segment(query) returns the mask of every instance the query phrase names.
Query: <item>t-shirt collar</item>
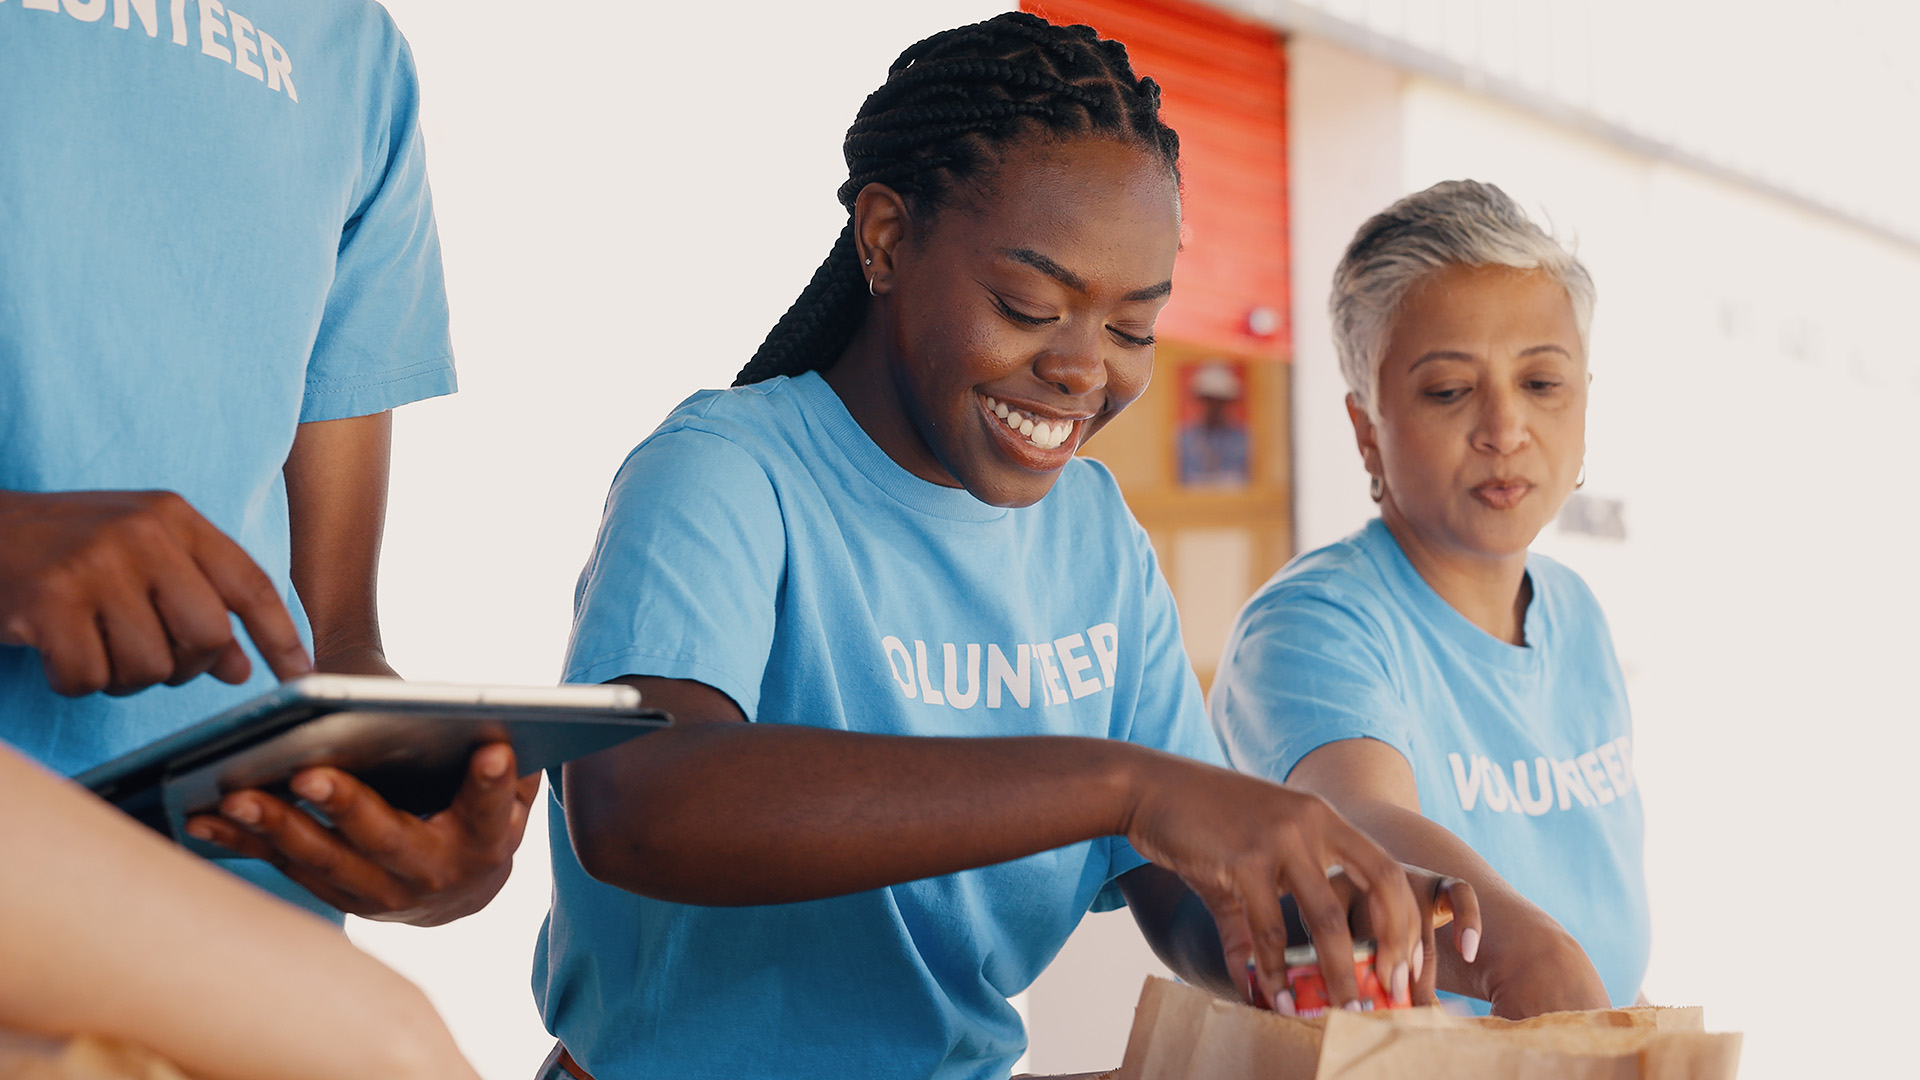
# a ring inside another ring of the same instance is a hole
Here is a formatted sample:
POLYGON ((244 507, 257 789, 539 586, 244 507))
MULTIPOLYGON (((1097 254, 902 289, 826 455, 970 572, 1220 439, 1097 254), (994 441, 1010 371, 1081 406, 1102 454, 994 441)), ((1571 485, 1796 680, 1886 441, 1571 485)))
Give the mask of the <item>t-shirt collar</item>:
POLYGON ((1467 618, 1441 597, 1414 567, 1382 519, 1373 518, 1362 532, 1363 541, 1385 568, 1396 589, 1411 602, 1418 613, 1468 653, 1491 664, 1515 670, 1526 670, 1538 667, 1546 644, 1547 623, 1544 614, 1543 577, 1534 570, 1530 554, 1527 575, 1533 590, 1522 624, 1527 645, 1517 646, 1493 636, 1467 618))
POLYGON ((841 399, 818 372, 808 372, 788 380, 805 409, 846 456, 849 468, 898 502, 928 515, 959 521, 992 521, 1006 516, 1010 510, 983 502, 963 488, 950 488, 924 480, 903 468, 879 447, 852 416, 841 399))

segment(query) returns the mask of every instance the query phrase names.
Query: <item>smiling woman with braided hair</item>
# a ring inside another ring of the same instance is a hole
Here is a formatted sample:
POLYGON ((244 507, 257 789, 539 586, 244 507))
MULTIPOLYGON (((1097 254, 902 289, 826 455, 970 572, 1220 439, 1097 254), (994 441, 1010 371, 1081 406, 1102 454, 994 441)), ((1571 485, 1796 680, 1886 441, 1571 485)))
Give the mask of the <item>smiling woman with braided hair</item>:
MULTIPOLYGON (((1106 470, 1075 452, 1148 384, 1155 318, 1168 297, 1179 234, 1178 139, 1158 118, 1158 87, 1133 75, 1121 45, 1018 13, 929 37, 903 53, 847 133, 846 227, 810 283, 729 390, 695 394, 628 458, 613 486, 597 547, 581 579, 566 679, 629 682, 678 719, 673 727, 566 767, 553 816, 555 899, 536 962, 535 993, 572 1071, 599 1077, 1005 1077, 1026 1041, 1010 997, 1029 986, 1088 910, 1127 904, 1158 952, 1188 979, 1237 996, 1249 954, 1267 993, 1283 990, 1281 894, 1292 894, 1321 947, 1340 955, 1355 917, 1379 943, 1380 969, 1402 999, 1432 994, 1424 905, 1448 889, 1465 925, 1479 925, 1471 889, 1399 866, 1317 798, 1223 769, 1153 552, 1106 470)), ((1336 1003, 1356 998, 1350 968, 1327 972, 1336 1003)))

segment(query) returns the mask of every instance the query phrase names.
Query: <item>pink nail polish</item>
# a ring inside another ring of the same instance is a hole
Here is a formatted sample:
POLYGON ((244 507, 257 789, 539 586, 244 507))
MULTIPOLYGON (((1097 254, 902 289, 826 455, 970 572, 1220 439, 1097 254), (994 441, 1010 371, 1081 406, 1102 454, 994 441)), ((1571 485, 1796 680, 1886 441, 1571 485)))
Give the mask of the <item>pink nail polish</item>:
POLYGON ((1463 931, 1459 937, 1460 952, 1464 960, 1470 964, 1475 961, 1480 941, 1480 933, 1476 930, 1470 928, 1463 931))

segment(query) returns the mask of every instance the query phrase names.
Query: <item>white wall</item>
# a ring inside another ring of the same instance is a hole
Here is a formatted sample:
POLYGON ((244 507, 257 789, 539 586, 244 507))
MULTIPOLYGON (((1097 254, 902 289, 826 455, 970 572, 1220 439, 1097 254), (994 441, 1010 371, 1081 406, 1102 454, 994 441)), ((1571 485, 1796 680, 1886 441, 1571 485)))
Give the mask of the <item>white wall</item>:
POLYGON ((1705 1004, 1711 1026, 1746 1031, 1745 1078, 1886 1074, 1911 1053, 1898 1025, 1815 1026, 1824 1010, 1905 1001, 1911 978, 1898 958, 1915 931, 1905 913, 1920 876, 1911 865, 1910 761, 1920 746, 1920 710, 1911 693, 1920 584, 1911 541, 1920 520, 1912 499, 1920 351, 1907 323, 1920 289, 1920 255, 1800 211, 1558 130, 1487 100, 1418 79, 1404 80, 1396 123, 1374 120, 1376 170, 1355 179, 1352 156, 1316 157, 1340 145, 1315 134, 1350 117, 1353 105, 1333 90, 1385 78, 1380 65, 1296 38, 1295 143, 1297 306, 1299 315, 1302 544, 1321 542, 1357 526, 1369 509, 1343 494, 1360 482, 1350 447, 1327 441, 1336 404, 1317 305, 1338 251, 1322 244, 1386 202, 1356 210, 1345 193, 1397 183, 1396 195, 1458 176, 1495 181, 1576 242, 1600 289, 1593 338, 1587 493, 1624 501, 1628 539, 1610 543, 1549 528, 1535 547, 1580 570, 1608 610, 1636 714, 1636 760, 1649 820, 1647 859, 1656 939, 1646 990, 1656 1002, 1705 1004))
MULTIPOLYGON (((572 586, 591 545, 606 489, 623 455, 695 388, 725 385, 821 261, 844 219, 832 193, 846 175, 839 144, 859 105, 900 49, 931 32, 1003 11, 996 0, 918 0, 910 5, 823 0, 804 3, 535 5, 385 0, 415 50, 423 88, 423 121, 445 259, 462 392, 399 412, 381 596, 388 654, 410 677, 545 684, 556 681, 569 627, 572 586)), ((433 931, 354 921, 353 939, 424 985, 487 1080, 525 1080, 550 1047, 530 1000, 528 961, 549 889, 544 819, 533 822, 506 892, 481 915, 433 931)))

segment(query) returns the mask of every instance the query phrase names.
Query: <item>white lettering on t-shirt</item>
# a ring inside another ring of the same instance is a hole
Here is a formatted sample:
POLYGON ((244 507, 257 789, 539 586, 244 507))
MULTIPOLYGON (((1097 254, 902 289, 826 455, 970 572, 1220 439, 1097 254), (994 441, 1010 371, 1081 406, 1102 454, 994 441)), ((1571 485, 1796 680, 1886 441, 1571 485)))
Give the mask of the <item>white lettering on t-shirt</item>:
POLYGON ((889 635, 882 639, 882 647, 887 657, 891 673, 907 698, 912 699, 918 697, 918 684, 914 674, 912 657, 905 645, 899 638, 889 635))
POLYGON ((1605 805, 1614 801, 1615 795, 1600 765, 1595 750, 1579 755, 1576 759, 1584 778, 1600 804, 1605 805))
POLYGON ((201 53, 230 63, 233 55, 227 47, 218 43, 219 38, 226 36, 227 32, 219 18, 226 12, 219 0, 198 0, 201 53))
POLYGON ((1463 811, 1469 812, 1473 809, 1481 786, 1482 776, 1478 758, 1474 759, 1472 770, 1468 769, 1462 755, 1451 752, 1448 756, 1456 783, 1456 788, 1463 811))
POLYGON ((264 70, 248 57, 258 54, 256 42, 250 35, 255 34, 255 29, 249 20, 237 12, 229 10, 227 14, 231 25, 234 54, 234 64, 237 70, 258 80, 264 81, 264 70))
POLYGON ((1550 760, 1543 756, 1534 759, 1534 772, 1537 777, 1537 784, 1530 787, 1526 761, 1517 760, 1513 763, 1517 807, 1529 816, 1541 816, 1550 810, 1553 799, 1553 788, 1550 760), (1537 798, 1533 793, 1535 787, 1538 792, 1537 798))
MULTIPOLYGON (((269 91, 283 91, 291 102, 299 102, 293 80, 293 63, 287 51, 269 34, 258 29, 247 17, 224 6, 221 0, 192 0, 198 14, 200 53, 233 66, 240 73, 265 83, 269 91)), ((131 30, 135 14, 149 38, 159 37, 158 0, 20 0, 25 9, 55 12, 63 10, 73 19, 90 24, 102 21, 111 3, 113 28, 131 30)), ((190 40, 186 17, 190 0, 168 0, 172 44, 187 46, 190 40)))
POLYGON ((1099 662, 1104 686, 1113 687, 1118 658, 1117 652, 1118 628, 1114 623, 1102 623, 1088 629, 1087 634, 1090 645, 1099 662))
POLYGON ((127 30, 130 26, 130 12, 139 15, 141 23, 149 37, 157 37, 159 29, 156 8, 156 0, 114 0, 114 27, 127 30))
POLYGON ((1119 634, 1115 624, 1105 623, 1046 642, 1017 644, 930 642, 887 635, 879 642, 891 676, 904 697, 931 705, 967 710, 982 702, 987 709, 1001 709, 1004 701, 1021 708, 1064 705, 1114 687, 1118 664, 1119 634))
POLYGON ((1027 708, 1030 700, 1030 647, 1022 642, 1016 647, 1017 665, 1009 664, 1005 655, 997 644, 988 644, 988 670, 987 707, 994 710, 1001 706, 1003 685, 1010 692, 1019 707, 1027 708))
POLYGON ((925 642, 917 639, 914 643, 916 668, 922 692, 921 699, 926 703, 932 705, 943 705, 945 701, 941 693, 936 689, 928 673, 928 656, 925 642))
POLYGON ((1478 805, 1496 813, 1510 812, 1536 818, 1554 810, 1569 811, 1576 805, 1589 808, 1610 804, 1634 787, 1630 737, 1623 736, 1599 745, 1593 750, 1565 760, 1546 756, 1512 762, 1510 787, 1506 770, 1483 755, 1447 754, 1461 809, 1470 813, 1478 805))
POLYGON ((1475 758, 1475 768, 1485 776, 1483 791, 1483 800, 1488 809, 1498 812, 1507 812, 1510 804, 1510 795, 1503 770, 1496 766, 1488 759, 1483 756, 1475 758))
POLYGON ((297 103, 298 97, 292 77, 292 64, 288 55, 276 40, 264 31, 258 31, 257 35, 262 46, 267 74, 266 83, 269 90, 280 90, 284 82, 284 91, 290 100, 297 103))
POLYGON ((1040 667, 1045 700, 1049 706, 1066 702, 1068 698, 1061 681, 1053 645, 1049 642, 1033 643, 1032 649, 1040 667))
POLYGON ((1076 655, 1075 650, 1085 647, 1082 634, 1076 633, 1056 640, 1053 644, 1073 698, 1078 699, 1100 691, 1103 685, 1098 679, 1082 678, 1080 673, 1094 667, 1093 658, 1076 655))
POLYGON ((954 643, 944 643, 942 647, 944 656, 944 680, 946 700, 955 708, 967 709, 973 706, 980 694, 979 674, 981 653, 980 644, 970 642, 965 646, 967 659, 967 690, 963 695, 958 688, 958 653, 954 643))
POLYGON ((1570 809, 1569 797, 1576 799, 1583 806, 1595 806, 1596 801, 1581 777, 1576 762, 1571 759, 1553 759, 1553 767, 1559 806, 1562 811, 1570 809))

